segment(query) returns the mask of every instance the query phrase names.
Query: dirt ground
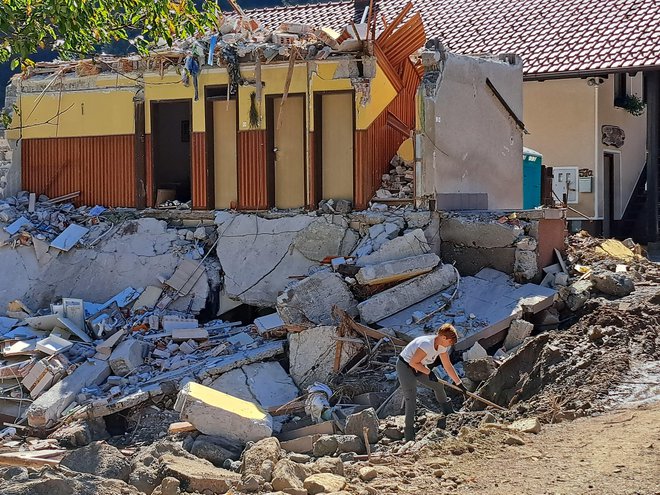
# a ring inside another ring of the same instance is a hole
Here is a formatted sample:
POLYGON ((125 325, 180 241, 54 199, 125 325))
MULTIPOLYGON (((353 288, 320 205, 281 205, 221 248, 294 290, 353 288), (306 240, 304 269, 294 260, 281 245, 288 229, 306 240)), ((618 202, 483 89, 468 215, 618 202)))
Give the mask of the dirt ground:
POLYGON ((633 409, 622 409, 594 417, 580 418, 574 421, 544 426, 539 434, 516 434, 524 441, 524 445, 508 445, 504 442, 512 433, 495 429, 483 429, 467 431, 456 438, 411 455, 404 455, 397 461, 387 463, 397 474, 390 477, 388 471, 363 487, 370 493, 377 494, 395 493, 436 494, 576 495, 589 494, 660 495, 660 402, 655 404, 633 409))

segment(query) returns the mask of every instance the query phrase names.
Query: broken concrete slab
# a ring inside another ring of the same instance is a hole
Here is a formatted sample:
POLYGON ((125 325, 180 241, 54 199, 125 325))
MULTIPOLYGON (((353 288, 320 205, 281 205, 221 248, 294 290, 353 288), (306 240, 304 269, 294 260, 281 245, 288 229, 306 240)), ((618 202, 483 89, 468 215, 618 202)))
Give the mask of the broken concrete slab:
POLYGON ((154 286, 148 286, 142 293, 135 302, 133 306, 134 309, 140 308, 144 308, 148 310, 152 310, 156 305, 162 294, 163 290, 162 288, 154 286))
MULTIPOLYGON (((302 390, 317 381, 325 383, 333 372, 335 359, 336 347, 339 337, 336 326, 319 326, 296 333, 288 334, 290 373, 291 377, 302 390)), ((339 362, 341 368, 361 350, 361 345, 351 342, 343 342, 339 362)))
MULTIPOLYGON (((292 379, 277 362, 264 362, 247 365, 230 371, 222 375, 211 384, 211 388, 231 395, 249 402, 258 403, 264 410, 285 404, 299 396, 299 391, 292 379)), ((273 420, 273 432, 279 432, 283 423, 287 420, 287 416, 275 416, 273 420)))
POLYGON ((49 390, 36 399, 27 410, 28 424, 33 427, 46 427, 57 421, 66 408, 74 402, 75 398, 83 388, 92 385, 99 385, 105 381, 110 374, 110 367, 107 362, 100 360, 88 359, 71 374, 56 384, 49 390))
POLYGON ((331 222, 328 217, 322 217, 309 225, 297 233, 293 241, 293 246, 307 258, 313 261, 319 262, 330 256, 338 256, 342 254, 341 249, 343 240, 346 233, 346 228, 331 222))
POLYGON ((193 493, 197 492, 204 493, 226 493, 240 482, 241 476, 237 473, 213 466, 210 462, 200 459, 193 460, 170 454, 165 454, 160 459, 161 471, 163 476, 170 476, 180 480, 182 491, 193 493))
POLYGON ((425 299, 444 290, 457 282, 457 276, 455 268, 450 265, 444 265, 427 274, 422 275, 379 293, 357 305, 362 323, 373 323, 388 317, 425 299))
MULTIPOLYGON (((537 313, 551 306, 557 295, 556 290, 529 283, 521 285, 515 284, 511 278, 505 274, 498 275, 495 270, 488 269, 479 273, 475 276, 461 278, 460 287, 449 308, 436 314, 425 324, 430 328, 436 328, 443 323, 449 322, 455 326, 459 334, 459 342, 453 347, 459 351, 469 349, 479 340, 493 336, 509 327, 513 320, 521 317, 524 311, 537 313)), ((425 335, 424 325, 415 324, 412 317, 415 312, 431 313, 447 303, 451 294, 437 294, 422 301, 378 322, 380 326, 395 329, 400 337, 409 340, 421 335, 425 335)))
POLYGON ((634 281, 629 276, 622 272, 617 273, 605 270, 595 273, 591 275, 591 280, 593 283, 595 288, 602 293, 616 297, 623 297, 628 295, 634 291, 635 289, 634 281))
POLYGON ((461 216, 450 217, 446 216, 441 220, 440 227, 440 237, 443 242, 464 246, 482 248, 498 248, 515 246, 518 239, 524 234, 524 230, 520 226, 511 225, 507 223, 503 224, 496 222, 475 221, 473 217, 461 216))
POLYGON ((481 270, 488 267, 507 273, 513 273, 515 258, 516 248, 512 247, 492 249, 457 245, 447 242, 442 242, 440 249, 441 257, 445 263, 451 263, 455 265, 461 274, 470 276, 475 275, 481 270))
POLYGON ((167 223, 149 217, 124 222, 92 248, 78 247, 43 264, 39 264, 33 249, 0 249, 0 263, 8 279, 14 282, 8 286, 0 286, 0 307, 5 307, 8 302, 18 298, 30 306, 45 307, 57 296, 66 297, 84 294, 86 301, 104 301, 128 287, 160 286, 158 275, 173 273, 180 260, 174 250, 177 237, 175 229, 168 229, 167 223), (99 273, 106 274, 103 283, 98 282, 99 273), (39 284, 34 285, 34 280, 40 280, 39 284))
POLYGON ((339 275, 329 271, 322 271, 304 279, 288 288, 284 293, 277 298, 277 312, 286 324, 303 324, 307 323, 322 324, 333 324, 332 313, 332 307, 337 306, 353 316, 357 316, 357 302, 345 282, 339 275))
POLYGON ((318 264, 307 258, 298 249, 292 249, 293 242, 297 234, 319 218, 315 216, 299 215, 274 219, 267 219, 255 215, 227 215, 217 216, 218 234, 217 255, 224 273, 224 290, 229 298, 242 301, 243 303, 262 307, 275 307, 278 294, 291 282, 289 278, 292 274, 307 275, 310 268, 318 264))
POLYGON ((354 435, 363 440, 363 432, 365 428, 367 431, 367 439, 370 444, 375 444, 378 440, 379 419, 374 408, 368 408, 358 413, 352 414, 348 416, 344 430, 345 435, 354 435))
POLYGON ((431 271, 436 266, 440 263, 440 258, 435 254, 429 253, 422 255, 370 265, 364 266, 359 270, 355 277, 358 282, 363 285, 372 285, 396 282, 406 280, 431 271))
POLYGON ((221 437, 244 444, 249 441, 257 441, 272 435, 272 417, 257 405, 190 381, 178 394, 175 408, 180 414, 181 420, 190 422, 198 430, 204 434, 221 437))
POLYGON ((378 250, 368 255, 359 257, 356 261, 357 266, 362 266, 411 257, 427 253, 431 250, 424 233, 420 228, 407 233, 400 237, 397 237, 384 243, 378 250))
POLYGON ((256 327, 259 334, 262 335, 271 331, 276 330, 284 326, 284 322, 277 312, 272 314, 257 318, 253 321, 256 327))
POLYGON ((125 376, 134 371, 145 362, 143 359, 144 346, 142 342, 136 339, 127 339, 120 343, 111 354, 108 362, 114 374, 120 376, 125 376))
POLYGON ((512 321, 503 345, 505 349, 510 350, 522 344, 526 338, 530 336, 534 328, 533 324, 524 320, 518 319, 512 321))

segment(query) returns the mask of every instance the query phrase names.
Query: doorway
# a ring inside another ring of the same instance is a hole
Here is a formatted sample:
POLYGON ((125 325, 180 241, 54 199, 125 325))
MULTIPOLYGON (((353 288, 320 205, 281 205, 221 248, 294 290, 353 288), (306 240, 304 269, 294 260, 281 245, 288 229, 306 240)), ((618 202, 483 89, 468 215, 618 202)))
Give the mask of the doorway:
POLYGON ((614 225, 617 215, 617 201, 619 197, 617 193, 617 185, 619 182, 618 177, 619 155, 611 152, 605 152, 603 156, 603 184, 604 188, 603 201, 603 236, 607 238, 612 236, 614 231, 614 225))
POLYGON ((267 170, 268 198, 269 206, 283 209, 303 207, 305 205, 306 191, 305 162, 305 95, 289 95, 282 106, 282 97, 268 97, 267 102, 268 153, 267 170), (283 113, 280 119, 280 111, 283 113))
POLYGON ((184 203, 191 199, 191 139, 192 105, 190 100, 177 100, 179 101, 151 102, 151 121, 153 144, 153 177, 156 206, 166 200, 177 200, 184 203))
POLYGON ((332 199, 337 200, 342 199, 354 202, 354 96, 352 92, 315 94, 314 116, 315 120, 315 190, 318 197, 314 201, 332 199))
POLYGON ((206 96, 207 161, 211 165, 209 185, 209 203, 217 209, 225 209, 236 208, 238 199, 238 187, 237 132, 238 128, 237 119, 237 99, 233 98, 227 99, 227 86, 222 87, 209 87, 205 88, 206 96))

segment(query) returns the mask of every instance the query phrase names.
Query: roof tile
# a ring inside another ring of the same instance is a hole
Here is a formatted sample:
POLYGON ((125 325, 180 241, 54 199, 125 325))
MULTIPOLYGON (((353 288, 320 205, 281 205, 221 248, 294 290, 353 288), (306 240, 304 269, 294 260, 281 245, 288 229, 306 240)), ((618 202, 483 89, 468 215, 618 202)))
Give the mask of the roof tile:
MULTIPOLYGON (((523 71, 528 76, 542 75, 575 71, 606 71, 613 68, 634 69, 658 66, 660 59, 660 2, 655 0, 539 0, 412 0, 414 7, 413 12, 421 12, 428 38, 438 38, 452 51, 466 54, 489 53, 516 53, 524 59, 523 71)), ((350 0, 252 10, 248 13, 273 28, 284 22, 299 22, 340 29, 352 20, 359 22, 363 9, 350 0)), ((378 12, 390 21, 402 10, 408 0, 375 0, 378 12)))

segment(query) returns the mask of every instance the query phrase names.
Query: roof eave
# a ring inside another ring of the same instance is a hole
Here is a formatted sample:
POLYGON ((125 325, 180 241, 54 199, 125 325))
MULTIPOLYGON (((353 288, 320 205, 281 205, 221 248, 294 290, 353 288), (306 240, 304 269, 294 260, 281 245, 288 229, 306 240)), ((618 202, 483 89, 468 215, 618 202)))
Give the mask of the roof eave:
POLYGON ((523 75, 523 81, 541 81, 557 79, 581 78, 603 76, 609 74, 632 72, 637 72, 641 71, 646 72, 656 71, 660 70, 660 66, 634 66, 614 68, 593 69, 587 70, 568 71, 537 73, 529 73, 523 75))

